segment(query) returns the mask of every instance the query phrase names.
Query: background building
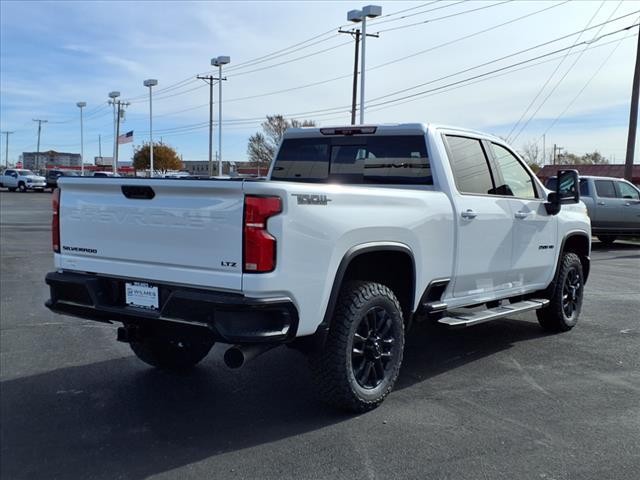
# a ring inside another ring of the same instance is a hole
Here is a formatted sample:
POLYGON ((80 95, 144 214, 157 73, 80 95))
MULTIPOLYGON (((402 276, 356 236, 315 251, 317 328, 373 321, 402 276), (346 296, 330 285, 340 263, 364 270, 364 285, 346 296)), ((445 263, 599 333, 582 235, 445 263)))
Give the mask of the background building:
POLYGON ((20 158, 23 168, 33 170, 50 167, 80 167, 82 162, 81 155, 77 153, 56 152, 56 151, 51 150, 44 152, 23 152, 20 158))
MULTIPOLYGON (((190 175, 207 176, 209 171, 209 164, 208 160, 183 160, 183 169, 189 173, 190 175)), ((235 171, 236 166, 235 162, 229 162, 223 161, 223 170, 222 174, 228 174, 230 170, 235 171)), ((218 163, 217 161, 213 163, 213 175, 216 176, 218 175, 218 163)))

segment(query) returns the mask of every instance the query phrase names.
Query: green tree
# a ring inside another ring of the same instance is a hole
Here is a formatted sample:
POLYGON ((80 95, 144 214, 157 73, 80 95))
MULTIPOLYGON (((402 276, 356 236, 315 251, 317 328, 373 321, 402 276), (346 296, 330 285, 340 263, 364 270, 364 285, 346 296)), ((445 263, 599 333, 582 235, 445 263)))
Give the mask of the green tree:
POLYGON ((311 120, 305 120, 301 121, 293 119, 288 120, 282 115, 268 115, 265 120, 261 125, 262 131, 251 136, 248 143, 247 152, 250 162, 256 165, 260 168, 268 167, 275 154, 277 148, 283 137, 285 130, 289 128, 310 127, 315 126, 315 121, 311 120))
MULTIPOLYGON (((164 173, 170 170, 180 170, 183 166, 181 161, 176 151, 170 146, 164 143, 154 143, 153 151, 154 153, 154 170, 164 173)), ((150 144, 147 142, 134 150, 133 167, 137 170, 146 170, 150 168, 150 144)))

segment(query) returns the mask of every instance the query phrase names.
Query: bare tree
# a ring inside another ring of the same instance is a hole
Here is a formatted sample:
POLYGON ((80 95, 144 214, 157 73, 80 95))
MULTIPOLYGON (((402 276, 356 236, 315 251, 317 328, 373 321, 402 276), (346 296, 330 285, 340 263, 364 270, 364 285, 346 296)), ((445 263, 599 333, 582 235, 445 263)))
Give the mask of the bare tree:
POLYGON ((250 137, 248 142, 247 153, 251 162, 257 165, 259 169, 264 167, 268 168, 270 163, 273 158, 287 128, 294 128, 315 126, 315 121, 311 120, 305 120, 301 121, 293 119, 287 120, 283 115, 268 115, 265 121, 261 124, 262 132, 258 132, 250 137))
POLYGON ((538 165, 542 159, 542 153, 538 145, 535 141, 531 141, 522 146, 522 155, 527 164, 532 165, 538 165))

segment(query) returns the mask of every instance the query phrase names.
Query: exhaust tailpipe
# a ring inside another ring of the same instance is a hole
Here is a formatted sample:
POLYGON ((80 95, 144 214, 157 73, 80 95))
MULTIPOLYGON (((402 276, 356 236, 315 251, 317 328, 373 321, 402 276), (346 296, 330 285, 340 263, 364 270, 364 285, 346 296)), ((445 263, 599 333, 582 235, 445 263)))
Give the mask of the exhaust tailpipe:
POLYGON ((236 369, 240 368, 249 361, 270 350, 276 347, 278 344, 267 343, 267 344, 236 345, 231 347, 225 352, 224 357, 225 364, 232 369, 236 369))

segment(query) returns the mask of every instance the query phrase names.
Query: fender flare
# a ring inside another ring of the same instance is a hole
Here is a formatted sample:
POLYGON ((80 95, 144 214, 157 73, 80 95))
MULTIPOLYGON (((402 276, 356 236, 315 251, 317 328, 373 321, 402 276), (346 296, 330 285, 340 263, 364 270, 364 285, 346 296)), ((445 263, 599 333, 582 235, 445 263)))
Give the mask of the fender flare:
MULTIPOLYGON (((584 237, 588 244, 590 244, 590 237, 588 233, 582 230, 574 230, 566 234, 563 238, 560 247, 554 275, 552 281, 547 289, 548 289, 554 286, 556 282, 559 273, 561 260, 565 250, 565 246, 568 239, 575 237, 584 237)), ((586 284, 589 275, 590 269, 590 256, 586 254, 585 259, 582 263, 583 267, 583 275, 584 283, 586 284)))
POLYGON ((363 254, 382 251, 392 251, 405 253, 410 257, 412 264, 414 283, 414 291, 411 297, 413 302, 415 295, 415 285, 416 269, 415 258, 410 247, 403 243, 391 242, 369 242, 362 244, 356 245, 348 249, 342 258, 335 274, 329 298, 322 321, 317 328, 315 334, 313 335, 316 339, 316 347, 320 347, 324 345, 330 327, 333 314, 344 278, 344 276, 349 266, 354 259, 363 254))

